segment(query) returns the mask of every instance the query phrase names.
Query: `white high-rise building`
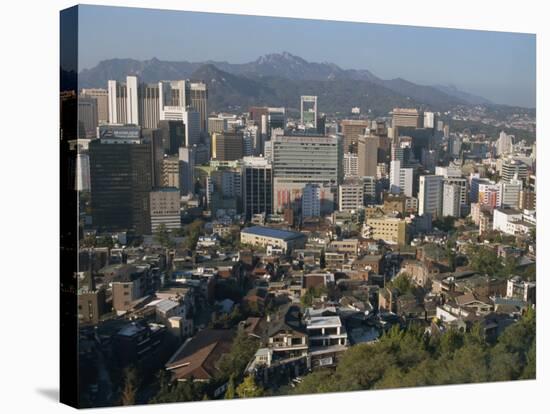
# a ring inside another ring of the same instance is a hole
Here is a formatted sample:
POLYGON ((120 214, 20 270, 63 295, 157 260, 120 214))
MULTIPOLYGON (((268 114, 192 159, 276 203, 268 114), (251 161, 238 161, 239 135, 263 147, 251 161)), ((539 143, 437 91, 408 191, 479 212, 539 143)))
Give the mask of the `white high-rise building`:
POLYGON ((77 155, 76 170, 76 187, 77 191, 90 191, 90 165, 89 156, 87 152, 78 151, 77 155))
POLYGON ((420 176, 418 197, 419 201, 419 214, 422 215, 429 212, 434 218, 442 216, 442 203, 443 181, 443 177, 435 175, 426 175, 420 176))
POLYGON ((390 162, 390 192, 396 194, 403 194, 408 197, 412 197, 413 189, 413 180, 414 172, 412 168, 401 168, 401 163, 398 159, 390 162))
POLYGON ((344 177, 347 178, 357 177, 358 175, 358 158, 357 154, 347 152, 349 153, 344 154, 344 177))
POLYGON ((317 129, 317 120, 318 116, 317 107, 317 96, 301 96, 300 109, 301 107, 301 124, 307 128, 317 129))
POLYGON ((512 148, 512 138, 503 131, 501 131, 498 139, 496 143, 496 150, 497 156, 498 156, 511 152, 512 148))
POLYGON ((423 124, 424 128, 435 128, 435 114, 432 112, 424 112, 424 117, 423 124))
POLYGON ((140 125, 139 114, 139 107, 138 82, 138 78, 135 76, 127 76, 126 80, 127 94, 127 119, 126 123, 131 124, 140 125))
POLYGON ((456 217, 460 217, 460 193, 461 191, 459 186, 454 184, 444 183, 443 186, 443 197, 442 214, 445 218, 447 216, 456 217))

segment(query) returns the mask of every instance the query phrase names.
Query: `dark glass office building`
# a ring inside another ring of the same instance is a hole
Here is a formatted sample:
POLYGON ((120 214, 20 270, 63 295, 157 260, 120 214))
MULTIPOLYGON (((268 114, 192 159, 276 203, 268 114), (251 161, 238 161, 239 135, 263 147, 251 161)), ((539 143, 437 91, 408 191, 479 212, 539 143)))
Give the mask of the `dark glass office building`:
POLYGON ((149 205, 149 192, 152 187, 152 154, 151 143, 143 141, 138 134, 137 137, 118 139, 120 138, 103 138, 91 141, 89 147, 92 220, 92 225, 100 231, 122 231, 127 230, 139 234, 150 234, 149 205))

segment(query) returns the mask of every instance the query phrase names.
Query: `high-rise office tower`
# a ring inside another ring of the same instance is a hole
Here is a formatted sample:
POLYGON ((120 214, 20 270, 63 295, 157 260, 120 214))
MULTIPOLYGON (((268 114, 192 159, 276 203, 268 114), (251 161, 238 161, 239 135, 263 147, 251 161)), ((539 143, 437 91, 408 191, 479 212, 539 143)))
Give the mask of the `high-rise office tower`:
POLYGON ((78 97, 78 134, 79 138, 94 138, 97 134, 98 118, 97 99, 88 97, 82 95, 78 97))
POLYGON ((162 165, 164 157, 165 152, 163 146, 162 130, 155 128, 153 129, 142 129, 142 135, 144 142, 151 142, 152 168, 152 179, 153 187, 158 187, 162 186, 162 165))
POLYGON ((458 187, 459 191, 460 206, 462 210, 468 203, 468 188, 467 179, 460 176, 444 176, 444 183, 450 185, 454 185, 458 187))
POLYGON ((209 118, 208 119, 208 132, 209 134, 218 133, 223 133, 227 131, 228 129, 227 119, 226 118, 216 117, 211 117, 209 118))
POLYGON ((265 135, 262 134, 259 126, 255 125, 248 124, 243 131, 243 135, 249 135, 252 143, 253 156, 261 156, 264 152, 264 143, 265 135))
POLYGON ((267 131, 268 137, 272 137, 273 129, 281 129, 284 131, 286 127, 286 111, 284 107, 269 107, 267 117, 267 131))
POLYGON ((117 134, 117 127, 115 126, 98 139, 91 141, 89 146, 92 222, 94 227, 105 231, 128 230, 141 234, 148 234, 150 230, 149 207, 149 193, 152 187, 151 144, 142 140, 139 126, 132 129, 126 127, 117 134))
POLYGON ((174 187, 166 187, 164 188, 155 188, 149 193, 151 230, 154 233, 158 231, 160 226, 164 225, 166 230, 175 230, 181 228, 180 196, 180 193, 178 189, 174 187))
POLYGON ((207 85, 203 82, 190 82, 189 85, 189 106, 195 111, 199 113, 199 129, 200 133, 206 133, 208 129, 207 119, 208 117, 208 90, 207 85))
POLYGON ((228 132, 221 134, 213 134, 211 139, 212 153, 212 159, 223 161, 230 161, 237 160, 243 157, 244 150, 243 139, 243 135, 240 133, 233 133, 228 132))
POLYGON ((448 152, 452 157, 456 158, 460 156, 460 153, 462 145, 462 139, 460 136, 452 134, 449 138, 448 141, 448 152))
POLYGON ((301 203, 301 212, 303 218, 319 217, 321 213, 321 185, 313 183, 309 183, 304 186, 303 193, 301 203))
POLYGON ((139 115, 138 78, 135 76, 127 76, 125 84, 114 80, 108 80, 109 123, 113 124, 125 124, 140 125, 139 115))
POLYGON ((176 81, 163 81, 159 82, 159 114, 160 120, 182 120, 182 113, 189 104, 189 87, 187 82, 183 80, 178 80, 176 81))
POLYGON ((420 128, 421 126, 420 122, 421 118, 420 117, 421 115, 418 110, 414 108, 410 109, 406 108, 394 108, 392 115, 392 127, 394 128, 405 127, 420 128))
POLYGON ((497 156, 504 155, 502 154, 510 153, 512 149, 512 138, 503 131, 501 131, 498 139, 496 143, 496 150, 497 156))
POLYGON ((429 128, 434 129, 436 126, 436 120, 435 113, 433 112, 424 112, 423 127, 425 128, 429 128))
POLYGON ((442 216, 444 217, 448 216, 455 217, 460 217, 460 187, 454 184, 444 183, 443 186, 442 216))
POLYGON ((326 133, 326 114, 321 114, 323 115, 318 116, 317 121, 317 128, 316 132, 321 135, 325 135, 326 133))
POLYGON ((340 140, 336 137, 313 136, 309 135, 305 136, 295 135, 289 136, 273 136, 272 143, 274 186, 274 211, 280 211, 287 207, 297 207, 296 203, 300 200, 304 188, 307 183, 328 184, 337 185, 341 180, 342 174, 342 161, 343 157, 340 140))
POLYGON ((359 136, 357 145, 358 167, 358 176, 376 176, 378 159, 378 138, 374 136, 359 136))
POLYGON ((101 124, 108 123, 109 121, 108 90, 100 88, 85 88, 81 90, 81 96, 91 98, 95 98, 97 102, 97 111, 98 123, 101 124))
POLYGON ((443 176, 429 175, 425 175, 420 177, 418 198, 419 200, 419 214, 422 215, 427 213, 431 214, 433 218, 442 217, 442 202, 443 180, 443 176))
POLYGON ((158 122, 158 127, 161 133, 162 141, 164 152, 168 155, 173 155, 178 154, 179 148, 186 145, 186 125, 180 120, 162 120, 158 122))
POLYGON ((394 194, 403 194, 408 197, 413 197, 413 182, 414 172, 412 168, 401 168, 401 163, 398 159, 390 162, 390 192, 394 194))
POLYGON ((200 124, 201 124, 200 113, 194 110, 188 109, 182 112, 182 120, 185 126, 186 146, 191 146, 200 144, 201 131, 200 124))
POLYGON ((317 118, 318 114, 317 105, 317 96, 301 96, 300 103, 301 124, 307 129, 317 129, 317 118))
POLYGON ((273 186, 272 167, 270 162, 266 158, 260 157, 243 157, 242 172, 243 212, 247 220, 250 220, 253 215, 261 213, 272 214, 272 206, 273 186))
POLYGON ((141 84, 138 86, 139 112, 139 119, 140 125, 144 128, 157 128, 160 120, 160 100, 159 83, 153 83, 151 84, 141 84))
POLYGON ((189 147, 179 147, 179 172, 180 176, 179 180, 180 186, 179 185, 180 194, 183 195, 193 194, 194 190, 194 176, 195 158, 194 149, 189 147))
POLYGON ((179 156, 173 155, 175 156, 167 156, 163 159, 162 166, 162 187, 173 187, 180 188, 180 178, 181 180, 180 171, 180 165, 179 156))
POLYGON ((501 173, 502 181, 506 182, 510 182, 515 178, 516 178, 525 182, 528 176, 528 166, 520 160, 512 159, 508 159, 503 161, 501 168, 501 173))
POLYGON ((357 153, 358 149, 357 151, 359 137, 364 135, 366 130, 369 126, 369 122, 366 120, 342 120, 340 124, 341 130, 343 137, 343 148, 344 152, 348 152, 357 153))

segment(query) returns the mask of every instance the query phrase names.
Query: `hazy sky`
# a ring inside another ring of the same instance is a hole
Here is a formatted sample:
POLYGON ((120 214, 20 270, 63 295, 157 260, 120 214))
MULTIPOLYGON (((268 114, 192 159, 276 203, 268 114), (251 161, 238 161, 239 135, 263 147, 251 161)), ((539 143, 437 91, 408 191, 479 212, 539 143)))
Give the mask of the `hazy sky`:
POLYGON ((251 62, 262 55, 286 51, 313 62, 332 62, 345 69, 367 69, 383 79, 400 77, 421 84, 453 84, 464 91, 483 96, 497 103, 535 107, 536 57, 535 35, 510 33, 413 27, 405 26, 248 16, 97 6, 80 6, 79 23, 80 42, 79 55, 80 68, 91 68, 103 59, 118 58, 148 59, 155 57, 161 60, 187 61, 224 60, 233 63, 251 62))

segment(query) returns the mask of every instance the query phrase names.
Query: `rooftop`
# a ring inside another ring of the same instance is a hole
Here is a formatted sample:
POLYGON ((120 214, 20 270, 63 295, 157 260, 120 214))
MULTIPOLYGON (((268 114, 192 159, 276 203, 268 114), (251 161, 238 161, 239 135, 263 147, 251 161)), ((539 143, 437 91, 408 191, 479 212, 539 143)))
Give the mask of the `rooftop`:
POLYGON ((255 235, 265 237, 277 238, 285 240, 292 240, 301 237, 305 237, 302 233, 286 230, 276 229, 268 227, 258 226, 254 226, 245 228, 240 232, 242 233, 255 235))

